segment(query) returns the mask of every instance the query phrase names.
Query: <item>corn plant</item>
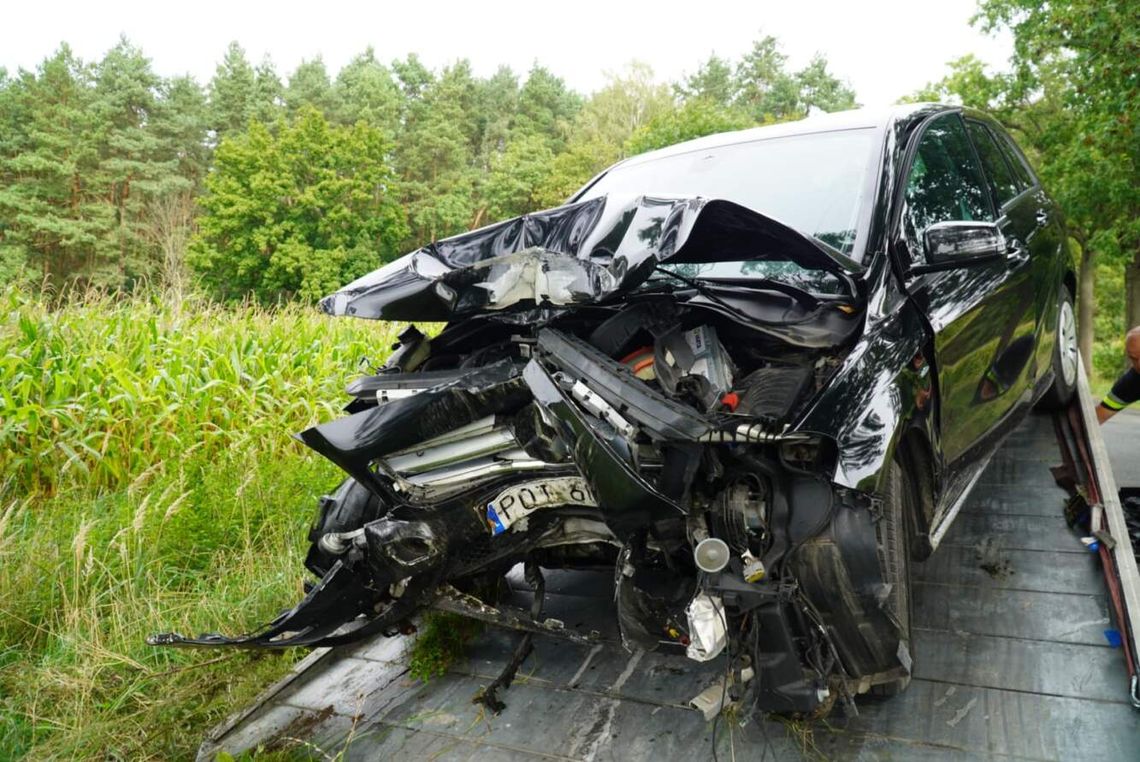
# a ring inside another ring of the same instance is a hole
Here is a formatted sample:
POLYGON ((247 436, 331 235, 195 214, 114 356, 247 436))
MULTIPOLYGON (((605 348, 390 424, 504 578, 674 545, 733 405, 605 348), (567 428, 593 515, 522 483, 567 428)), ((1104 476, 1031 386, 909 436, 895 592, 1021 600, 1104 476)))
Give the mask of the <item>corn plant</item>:
POLYGON ((0 294, 0 637, 0 757, 165 758, 191 757, 205 730, 291 665, 293 658, 149 649, 146 634, 163 629, 243 631, 272 616, 301 595, 303 543, 316 498, 340 480, 336 469, 292 439, 293 432, 338 415, 345 383, 367 365, 384 359, 398 326, 327 318, 311 307, 226 307, 195 299, 166 299, 159 295, 118 298, 94 294, 54 308, 40 298, 11 290, 0 294))

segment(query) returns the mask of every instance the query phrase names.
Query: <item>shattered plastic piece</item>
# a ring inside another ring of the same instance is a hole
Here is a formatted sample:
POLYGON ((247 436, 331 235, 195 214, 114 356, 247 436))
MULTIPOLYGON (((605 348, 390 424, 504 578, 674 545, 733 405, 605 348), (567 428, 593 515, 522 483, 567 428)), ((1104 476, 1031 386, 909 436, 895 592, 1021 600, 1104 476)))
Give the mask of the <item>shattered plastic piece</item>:
MULTIPOLYGON (((721 711, 724 707, 724 700, 727 693, 726 686, 726 677, 722 674, 719 678, 690 700, 689 705, 701 712, 705 720, 711 722, 721 711)), ((751 667, 745 667, 740 673, 740 684, 744 685, 751 681, 756 673, 751 667)))
POLYGON ((724 648, 727 642, 727 628, 722 600, 702 592, 692 599, 686 611, 688 621, 690 642, 686 649, 686 655, 691 659, 702 662, 715 658, 724 648))
POLYGON ((632 437, 637 430, 608 403, 597 395, 590 391, 586 384, 579 380, 574 383, 571 389, 571 393, 582 405, 589 412, 605 420, 624 436, 632 437))

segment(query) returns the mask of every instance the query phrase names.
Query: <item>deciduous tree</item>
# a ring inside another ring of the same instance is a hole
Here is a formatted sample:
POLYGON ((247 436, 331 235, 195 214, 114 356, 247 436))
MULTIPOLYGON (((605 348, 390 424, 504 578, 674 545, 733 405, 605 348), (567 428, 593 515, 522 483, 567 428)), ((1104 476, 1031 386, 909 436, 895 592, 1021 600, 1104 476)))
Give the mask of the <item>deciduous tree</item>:
POLYGON ((216 153, 214 170, 208 178, 198 231, 190 247, 190 261, 205 283, 219 297, 234 299, 250 294, 263 301, 293 296, 312 300, 393 258, 407 233, 404 211, 398 202, 397 179, 388 162, 390 146, 381 131, 362 122, 350 127, 330 125, 318 110, 304 106, 293 123, 279 123, 274 132, 255 120, 245 133, 224 138, 216 153))

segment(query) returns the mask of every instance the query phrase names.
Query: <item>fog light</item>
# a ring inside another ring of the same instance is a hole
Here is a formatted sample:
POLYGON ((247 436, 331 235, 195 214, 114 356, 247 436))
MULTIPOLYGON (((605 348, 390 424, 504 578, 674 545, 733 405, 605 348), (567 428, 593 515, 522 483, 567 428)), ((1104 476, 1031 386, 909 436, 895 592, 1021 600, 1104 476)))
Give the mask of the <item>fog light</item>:
POLYGON ((727 565, 730 555, 729 547, 724 541, 718 538, 706 538, 696 545, 694 552, 695 562, 699 569, 707 573, 718 573, 727 565))

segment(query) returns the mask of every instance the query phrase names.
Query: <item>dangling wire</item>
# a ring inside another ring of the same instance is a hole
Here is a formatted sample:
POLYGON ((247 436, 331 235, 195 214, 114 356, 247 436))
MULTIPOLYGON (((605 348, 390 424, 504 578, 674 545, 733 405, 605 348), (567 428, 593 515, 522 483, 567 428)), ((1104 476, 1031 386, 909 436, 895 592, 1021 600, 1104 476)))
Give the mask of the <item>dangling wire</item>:
MULTIPOLYGON (((722 682, 722 694, 719 707, 713 721, 712 732, 712 753, 714 762, 719 762, 717 750, 717 727, 727 699, 727 688, 732 672, 732 656, 731 639, 729 639, 728 645, 725 649, 725 672, 722 682)), ((728 633, 727 621, 722 607, 719 603, 717 598, 710 596, 715 609, 720 617, 727 637, 728 633)), ((707 576, 702 574, 702 583, 707 583, 707 576)), ((732 747, 730 726, 730 749, 732 747)), ((702 593, 705 585, 700 586, 702 593)))

